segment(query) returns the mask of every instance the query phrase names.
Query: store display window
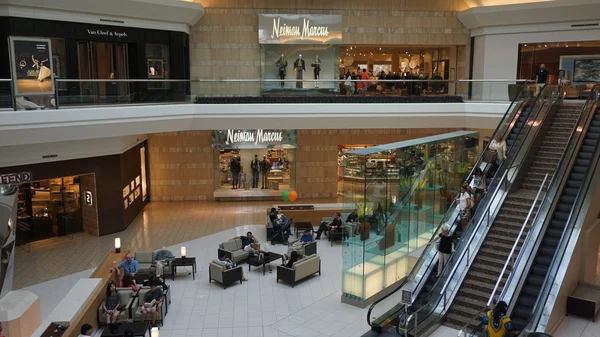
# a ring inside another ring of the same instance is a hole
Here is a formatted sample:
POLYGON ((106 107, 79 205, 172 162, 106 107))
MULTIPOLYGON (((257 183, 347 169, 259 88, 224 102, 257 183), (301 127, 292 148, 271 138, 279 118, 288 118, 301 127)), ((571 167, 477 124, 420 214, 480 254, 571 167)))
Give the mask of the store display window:
POLYGON ((33 182, 19 185, 17 225, 17 244, 23 244, 58 236, 62 236, 83 231, 83 224, 81 204, 80 176, 70 176, 33 182))
POLYGON ((215 162, 219 164, 215 166, 215 191, 224 190, 282 190, 295 188, 296 130, 217 130, 212 133, 212 146, 214 150, 215 162))
POLYGON ((345 153, 342 194, 344 220, 352 211, 357 210, 358 221, 351 233, 358 233, 347 238, 343 247, 343 296, 356 301, 365 301, 387 288, 396 285, 406 277, 416 263, 419 252, 429 241, 438 225, 443 221, 445 214, 457 193, 462 180, 466 178, 479 156, 479 136, 478 132, 460 131, 447 134, 349 151, 345 153))

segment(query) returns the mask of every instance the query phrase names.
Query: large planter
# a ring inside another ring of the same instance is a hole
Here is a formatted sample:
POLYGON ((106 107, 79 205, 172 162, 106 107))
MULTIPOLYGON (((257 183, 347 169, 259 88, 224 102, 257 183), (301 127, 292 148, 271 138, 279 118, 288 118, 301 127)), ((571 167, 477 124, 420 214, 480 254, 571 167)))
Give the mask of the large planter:
POLYGON ((370 224, 367 222, 365 222, 360 225, 360 240, 363 241, 368 240, 370 237, 370 224))

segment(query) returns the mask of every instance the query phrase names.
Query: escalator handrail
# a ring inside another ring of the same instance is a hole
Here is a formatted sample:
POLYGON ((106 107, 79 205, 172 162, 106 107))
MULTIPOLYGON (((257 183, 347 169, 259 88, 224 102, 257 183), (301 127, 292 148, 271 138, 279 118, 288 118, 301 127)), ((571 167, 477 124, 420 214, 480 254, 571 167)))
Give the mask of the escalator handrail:
MULTIPOLYGON (((371 313, 375 306, 383 301, 393 294, 402 289, 410 277, 408 276, 413 275, 419 263, 415 263, 415 264, 406 278, 397 288, 371 304, 367 314, 367 323, 372 327, 371 318, 371 313)), ((510 115, 517 100, 525 88, 529 88, 527 82, 523 82, 517 94, 510 104, 501 121, 505 121, 510 115)), ((488 149, 491 142, 489 142, 481 153, 477 160, 475 165, 469 174, 467 179, 471 178, 477 165, 483 162, 483 155, 488 149)), ((441 227, 446 221, 446 217, 445 215, 438 227, 431 237, 433 238, 437 234, 441 227)), ((492 135, 493 138, 498 133, 501 127, 503 127, 504 123, 500 122, 492 135)), ((456 200, 454 200, 447 212, 456 208, 456 200)), ((427 249, 424 249, 419 257, 418 261, 424 258, 427 249)), ((540 95, 543 90, 541 90, 534 100, 534 104, 539 99, 540 95)), ((527 103, 523 103, 524 108, 527 103)), ((511 147, 514 146, 514 142, 511 147)))
MULTIPOLYGON (((541 295, 545 292, 547 288, 553 285, 553 282, 548 282, 551 274, 551 268, 556 265, 559 255, 556 251, 550 263, 549 268, 543 283, 542 287, 539 292, 533 307, 533 309, 528 320, 524 326, 523 332, 527 329, 532 322, 535 316, 534 313, 539 310, 540 301, 542 297, 541 295)), ((557 247, 563 246, 567 236, 566 234, 571 226, 570 227, 571 222, 575 220, 573 215, 579 214, 574 212, 576 208, 581 209, 582 206, 581 201, 578 206, 576 201, 580 200, 584 187, 586 194, 590 187, 589 184, 582 183, 578 190, 577 194, 575 198, 575 203, 572 208, 567 219, 566 224, 558 244, 557 247)), ((591 97, 597 96, 600 89, 597 83, 592 89, 584 107, 585 110, 592 99, 592 107, 597 101, 591 97)), ((586 180, 589 181, 595 174, 588 174, 586 180)), ((600 145, 599 141, 593 153, 596 153, 600 145)), ((596 169, 595 167, 593 173, 595 173, 596 169)), ((542 239, 543 235, 539 237, 542 239)), ((593 114, 592 110, 590 113, 593 114)))
POLYGON ((548 177, 548 173, 546 173, 544 177, 543 181, 530 208, 527 216, 523 223, 518 236, 514 243, 510 253, 497 280, 493 290, 487 303, 488 308, 491 304, 506 270, 511 259, 522 236, 526 226, 529 220, 539 198, 541 194, 545 184, 548 177))
MULTIPOLYGON (((589 101, 586 101, 581 111, 582 111, 575 126, 572 131, 567 144, 571 144, 577 132, 577 125, 581 124, 585 114, 584 113, 589 101)), ((549 182, 547 191, 549 191, 553 188, 555 183, 560 184, 561 180, 556 180, 559 175, 555 173, 549 182)), ((538 211, 532 223, 532 230, 540 221, 540 217, 549 215, 538 211)), ((523 258, 526 251, 526 249, 521 249, 513 266, 518 266, 523 258)), ((557 166, 557 170, 561 168, 566 160, 570 160, 571 156, 563 155, 557 166)), ((522 247, 527 247, 530 243, 531 240, 536 240, 539 238, 527 235, 522 247)), ((539 211, 543 208, 552 196, 547 193, 539 207, 539 211)), ((515 268, 510 273, 505 285, 509 285, 513 280, 515 268)), ((505 286, 498 299, 503 299, 506 295, 508 288, 505 286)), ((566 147, 565 152, 567 152, 569 146, 566 147)), ((565 169, 565 175, 567 172, 565 169)), ((557 190, 560 187, 556 187, 557 190)))

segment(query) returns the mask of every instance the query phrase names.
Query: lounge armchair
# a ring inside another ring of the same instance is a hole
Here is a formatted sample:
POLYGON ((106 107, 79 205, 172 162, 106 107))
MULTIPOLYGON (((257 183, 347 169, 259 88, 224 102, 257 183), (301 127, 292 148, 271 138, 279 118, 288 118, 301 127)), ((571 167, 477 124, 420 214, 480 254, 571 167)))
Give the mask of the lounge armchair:
MULTIPOLYGON (((117 288, 120 304, 124 310, 120 312, 117 319, 117 323, 123 323, 128 321, 131 317, 131 310, 134 299, 135 293, 129 288, 117 288)), ((98 311, 98 321, 100 325, 104 325, 108 324, 106 317, 106 313, 103 307, 103 304, 100 304, 98 311)))
POLYGON ((242 284, 243 274, 241 265, 231 269, 227 269, 225 265, 212 261, 209 266, 209 283, 214 280, 222 284, 224 289, 229 285, 233 284, 238 281, 242 284))
POLYGON ((281 280, 286 283, 294 287, 296 283, 318 272, 320 276, 321 272, 320 267, 320 257, 317 255, 311 255, 295 262, 291 269, 281 265, 277 266, 277 283, 281 280))
MULTIPOLYGON (((148 287, 142 287, 138 292, 138 296, 134 300, 132 306, 132 316, 134 322, 142 322, 141 317, 142 316, 141 309, 141 305, 146 294, 151 289, 148 287)), ((166 310, 165 303, 168 299, 163 297, 163 300, 158 306, 156 318, 156 322, 163 326, 163 321, 164 315, 166 310)), ((153 316, 149 312, 146 316, 146 321, 151 321, 153 316)))
MULTIPOLYGON (((317 241, 314 240, 314 237, 313 241, 307 244, 302 246, 302 249, 297 253, 301 256, 308 256, 313 255, 317 253, 317 241)), ((289 247, 292 247, 293 244, 299 241, 299 239, 294 240, 289 242, 289 247)))

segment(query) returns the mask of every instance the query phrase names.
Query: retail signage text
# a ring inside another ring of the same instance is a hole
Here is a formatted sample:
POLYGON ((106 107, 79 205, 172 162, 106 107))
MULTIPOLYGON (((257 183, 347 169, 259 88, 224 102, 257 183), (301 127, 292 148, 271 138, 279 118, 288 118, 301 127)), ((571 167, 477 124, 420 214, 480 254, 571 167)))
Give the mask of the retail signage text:
POLYGON ((125 32, 119 32, 110 30, 94 29, 88 29, 86 30, 88 35, 99 36, 104 36, 121 38, 128 37, 127 33, 125 32))
POLYGON ((261 129, 253 131, 233 130, 227 130, 227 135, 226 144, 228 145, 238 143, 250 142, 255 144, 267 142, 267 143, 276 142, 281 142, 283 139, 282 131, 265 131, 261 129))
POLYGON ((213 131, 212 138, 212 144, 213 148, 224 149, 251 148, 296 148, 296 130, 268 130, 264 129, 252 130, 241 130, 231 129, 229 130, 221 130, 213 131))
POLYGON ((86 205, 93 205, 93 199, 92 192, 86 190, 85 193, 85 201, 86 205))
POLYGON ((0 184, 16 184, 21 183, 30 182, 32 178, 32 173, 30 172, 23 172, 19 173, 12 173, 0 175, 0 184))
POLYGON ((341 43, 342 32, 341 19, 341 15, 285 15, 261 14, 259 17, 259 43, 264 44, 337 44, 341 43))

